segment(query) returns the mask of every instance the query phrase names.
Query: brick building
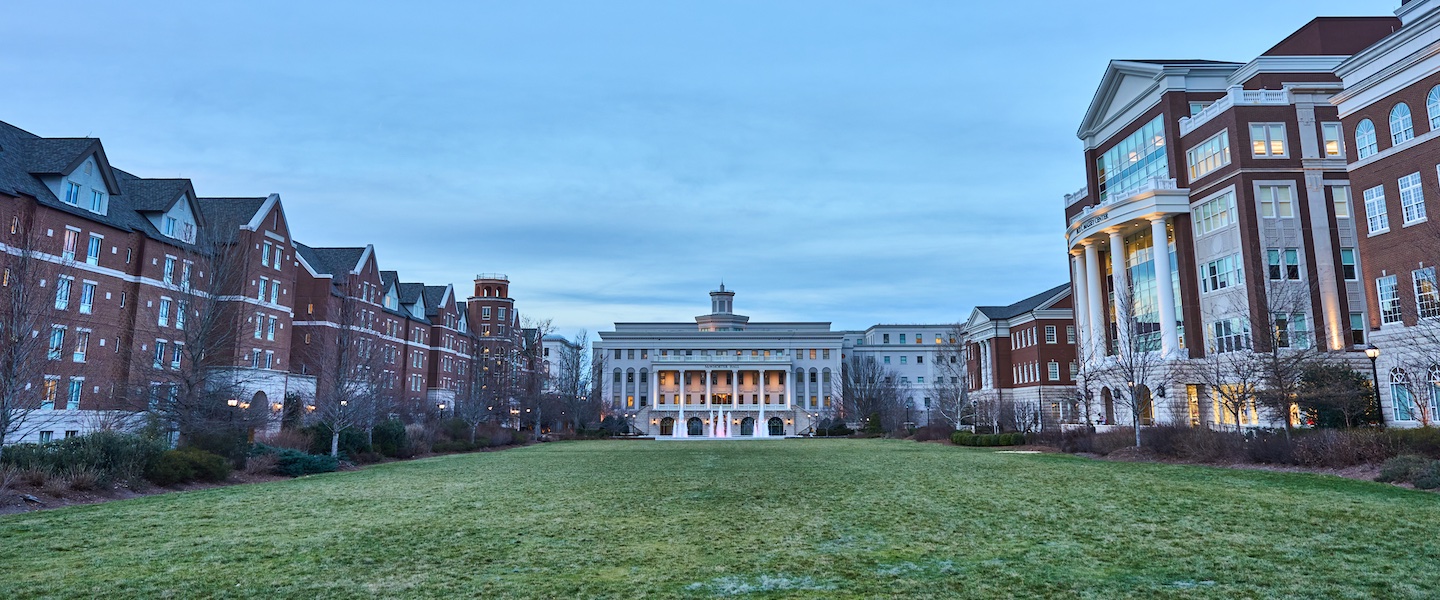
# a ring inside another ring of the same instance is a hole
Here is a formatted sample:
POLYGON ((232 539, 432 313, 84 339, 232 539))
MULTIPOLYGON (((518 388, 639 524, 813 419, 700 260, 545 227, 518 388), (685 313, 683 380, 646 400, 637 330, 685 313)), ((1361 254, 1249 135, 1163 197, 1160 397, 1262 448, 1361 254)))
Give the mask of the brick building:
POLYGON ((977 306, 963 327, 968 384, 979 428, 989 424, 1003 429, 1038 430, 1063 422, 1077 422, 1073 402, 1077 369, 1076 334, 1070 284, 1064 284, 1006 306, 977 306))
MULTIPOLYGON (((1064 198, 1083 372, 1088 372, 1106 415, 1114 415, 1113 404, 1133 398, 1142 423, 1233 424, 1195 372, 1197 362, 1223 353, 1297 349, 1354 350, 1363 346, 1366 291, 1355 275, 1360 260, 1342 122, 1330 99, 1342 89, 1333 69, 1348 57, 1389 34, 1400 22, 1390 17, 1316 18, 1246 64, 1201 60, 1112 60, 1077 133, 1085 147, 1087 187, 1064 198), (1156 361, 1152 380, 1135 382, 1113 374, 1122 358, 1141 355, 1156 361)), ((1272 424, 1284 414, 1267 419, 1252 406, 1241 415, 1242 425, 1272 424)))
POLYGON ((1429 218, 1440 192, 1440 58, 1433 49, 1440 43, 1440 2, 1433 0, 1408 0, 1396 10, 1395 31, 1334 67, 1345 88, 1332 99, 1346 135, 1343 140, 1349 180, 1354 190, 1354 216, 1369 317, 1355 329, 1368 331, 1369 341, 1381 350, 1377 367, 1383 415, 1391 425, 1414 426, 1436 422, 1436 399, 1440 394, 1440 333, 1436 333, 1440 310, 1440 292, 1435 265, 1440 262, 1440 230, 1429 218))

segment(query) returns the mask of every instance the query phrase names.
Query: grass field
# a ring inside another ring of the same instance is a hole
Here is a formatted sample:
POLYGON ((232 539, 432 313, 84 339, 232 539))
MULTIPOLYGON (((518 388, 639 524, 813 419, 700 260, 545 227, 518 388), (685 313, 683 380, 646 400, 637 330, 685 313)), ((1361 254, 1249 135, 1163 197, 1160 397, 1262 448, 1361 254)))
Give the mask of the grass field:
POLYGON ((883 440, 793 440, 756 442, 581 442, 546 444, 502 452, 451 456, 278 482, 154 496, 133 500, 0 517, 0 597, 530 597, 1185 597, 1440 597, 1440 495, 1330 477, 1167 465, 1103 462, 1067 456, 1002 454, 987 450, 883 440))

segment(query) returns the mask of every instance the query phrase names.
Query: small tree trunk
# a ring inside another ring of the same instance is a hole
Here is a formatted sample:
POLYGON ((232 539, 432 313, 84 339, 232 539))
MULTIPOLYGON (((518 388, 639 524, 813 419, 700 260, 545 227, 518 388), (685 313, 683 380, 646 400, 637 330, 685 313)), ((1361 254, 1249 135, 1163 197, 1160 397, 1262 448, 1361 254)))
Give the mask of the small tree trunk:
POLYGON ((330 455, 333 457, 338 458, 339 429, 332 430, 331 448, 330 455))
POLYGON ((476 440, 476 431, 478 428, 478 422, 472 424, 472 428, 470 434, 470 442, 473 447, 476 440))

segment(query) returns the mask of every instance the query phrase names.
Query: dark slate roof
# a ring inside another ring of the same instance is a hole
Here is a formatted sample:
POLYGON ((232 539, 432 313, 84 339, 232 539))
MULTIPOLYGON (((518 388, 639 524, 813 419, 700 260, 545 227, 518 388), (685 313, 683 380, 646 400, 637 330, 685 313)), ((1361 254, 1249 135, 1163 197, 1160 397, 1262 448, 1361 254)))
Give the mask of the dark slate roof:
POLYGON ((387 289, 392 286, 398 284, 398 271, 381 271, 380 276, 382 283, 382 288, 387 289))
POLYGON ((398 287, 398 291, 401 303, 405 305, 409 305, 421 299, 423 295, 424 285, 420 283, 400 283, 398 287))
POLYGON ((180 196, 191 189, 190 179, 143 179, 117 169, 119 177, 124 187, 129 206, 134 210, 142 212, 161 212, 169 210, 180 196))
POLYGON ((978 306, 978 310, 987 317, 993 320, 1014 318, 1034 310, 1042 304, 1068 288, 1070 284, 1065 283, 1010 305, 1006 306, 978 306))
POLYGON ((87 155, 97 149, 98 140, 94 138, 41 138, 37 137, 25 141, 16 149, 23 152, 25 169, 32 174, 66 174, 72 169, 87 155))
MULTIPOLYGON (((74 216, 113 227, 121 231, 138 231, 151 238, 173 246, 194 249, 191 245, 163 235, 137 209, 133 199, 146 197, 156 189, 147 180, 108 165, 99 140, 94 138, 43 138, 4 122, 0 122, 0 193, 32 197, 42 205, 74 216), (41 181, 41 176, 53 176, 66 171, 80 162, 93 150, 102 158, 101 169, 109 168, 108 179, 113 181, 119 192, 110 194, 107 214, 101 215, 63 202, 41 181)), ((196 215, 203 225, 204 215, 196 215)))
POLYGON ((344 275, 352 272, 366 248, 313 248, 297 242, 295 246, 307 263, 319 273, 332 275, 339 274, 344 275))
POLYGON ((233 235, 236 230, 249 223, 260 208, 266 202, 267 198, 198 198, 197 202, 208 229, 214 229, 216 234, 224 236, 233 235))
POLYGON ((448 286, 424 286, 423 291, 423 296, 425 300, 427 317, 439 314, 439 307, 448 286))

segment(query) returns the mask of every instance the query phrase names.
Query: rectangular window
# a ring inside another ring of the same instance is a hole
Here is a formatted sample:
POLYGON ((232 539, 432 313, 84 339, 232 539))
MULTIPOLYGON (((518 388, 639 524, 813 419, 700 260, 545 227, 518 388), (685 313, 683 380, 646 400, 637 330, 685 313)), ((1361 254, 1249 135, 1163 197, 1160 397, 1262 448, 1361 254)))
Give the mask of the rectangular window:
POLYGON ((182 272, 181 285, 183 288, 188 289, 191 287, 191 279, 193 262, 187 261, 183 264, 182 272))
POLYGON ((1258 188, 1258 198, 1261 216, 1265 218, 1289 218, 1294 216, 1294 207, 1292 196, 1292 187, 1283 185, 1277 186, 1263 185, 1258 188))
POLYGON ((1053 360, 1047 363, 1047 376, 1049 381, 1060 381, 1060 364, 1056 361, 1053 360))
POLYGON ((270 264, 269 258, 273 244, 268 241, 264 241, 261 256, 261 262, 262 266, 269 266, 270 264))
POLYGON ((86 362, 90 332, 85 330, 77 330, 76 340, 72 357, 73 362, 82 363, 86 362))
POLYGON ((273 251, 272 265, 275 270, 281 270, 281 247, 277 244, 273 251))
POLYGON ((275 340, 275 334, 277 318, 273 316, 269 316, 267 321, 266 334, 266 340, 275 340))
POLYGON ((173 348, 171 363, 171 367, 175 369, 181 368, 183 351, 184 346, 180 343, 176 343, 173 348))
POLYGON ((1358 274, 1356 262, 1356 253, 1354 248, 1341 248, 1340 253, 1342 274, 1345 280, 1350 281, 1354 281, 1358 279, 1358 274))
POLYGON ((1431 319, 1440 317, 1440 289, 1437 288, 1436 268, 1432 266, 1412 271, 1418 316, 1422 319, 1431 319))
POLYGON ((260 277, 259 282, 257 301, 264 302, 266 298, 267 289, 269 285, 269 279, 265 277, 260 277))
POLYGON ((1074 325, 1069 325, 1071 326, 1066 326, 1066 334, 1067 344, 1076 344, 1076 331, 1074 325))
POLYGON ((264 354, 264 359, 263 368, 268 369, 274 369, 274 352, 267 350, 264 354))
POLYGON ((1235 201, 1233 192, 1227 192, 1221 196, 1193 208, 1193 218, 1197 228, 1197 235, 1204 235, 1220 229, 1236 222, 1235 215, 1235 201))
POLYGON ((81 189, 80 184, 68 180, 65 193, 65 202, 72 205, 78 205, 81 189))
POLYGON ((1352 338, 1351 338, 1353 345, 1361 345, 1365 344, 1365 332, 1364 313, 1349 313, 1349 320, 1352 338))
POLYGON ((1057 327, 1052 325, 1047 325, 1044 330, 1045 332, 1045 343, 1053 344, 1057 342, 1057 327))
POLYGON ((1240 285, 1243 281, 1243 267, 1239 255, 1235 254, 1202 264, 1200 268, 1202 291, 1207 293, 1240 285))
POLYGON ((279 305, 279 298, 281 290, 279 280, 272 280, 270 288, 270 303, 279 305))
POLYGON ((907 362, 908 356, 904 355, 900 355, 900 364, 907 364, 907 362))
POLYGON ((1285 128, 1284 123, 1251 123, 1250 127, 1253 157, 1286 157, 1285 128))
POLYGON ((1328 158, 1331 157, 1343 157, 1345 154, 1341 124, 1334 122, 1329 123, 1322 123, 1322 134, 1324 155, 1328 158))
POLYGON ((66 410, 77 410, 79 409, 84 380, 83 378, 70 378, 69 383, 68 394, 66 406, 66 410))
POLYGON ((168 325, 171 300, 167 298, 161 298, 159 302, 158 319, 158 325, 163 327, 168 325))
POLYGON ((1157 115, 1154 119, 1108 149, 1096 159, 1096 174, 1098 181, 1099 201, 1103 203, 1114 197, 1125 197, 1151 180, 1169 178, 1167 148, 1164 129, 1163 115, 1157 115))
POLYGON ((497 320, 502 321, 506 320, 507 311, 507 307, 498 307, 497 320))
POLYGON ((1249 324, 1246 320, 1237 318, 1219 320, 1211 324, 1212 338, 1215 352, 1220 353, 1243 350, 1250 348, 1250 337, 1249 324))
POLYGON ((255 313, 255 323, 256 325, 254 333, 254 339, 261 339, 262 336, 264 317, 263 313, 255 313))
POLYGON ((152 367, 156 369, 160 369, 163 368, 166 355, 166 342, 162 340, 157 340, 155 344, 155 348, 152 367))
POLYGON ((164 222, 163 233, 169 237, 175 237, 175 234, 177 222, 176 218, 172 217, 165 217, 164 222))
POLYGON ((53 409, 58 395, 58 390, 59 378, 56 376, 45 376, 42 393, 42 401, 40 407, 42 409, 53 409))
POLYGON ((1420 174, 1417 172, 1400 178, 1398 184, 1404 224, 1408 225, 1424 220, 1426 216, 1423 193, 1421 186, 1420 174))
POLYGON ((54 307, 58 310, 66 310, 68 307, 73 279, 68 277, 63 276, 56 279, 56 293, 54 307))
POLYGON ((1350 206, 1350 188, 1347 186, 1330 186, 1335 215, 1338 219, 1351 217, 1350 206))
POLYGON ((95 282, 82 282, 82 288, 79 307, 79 312, 83 314, 91 314, 93 310, 93 304, 96 287, 95 282))
POLYGON ((1376 279, 1377 301, 1381 314, 1382 325, 1401 322, 1401 311, 1398 299, 1397 275, 1390 275, 1376 279))
POLYGON ((1226 165, 1231 163, 1230 149, 1228 143, 1228 129, 1222 131, 1187 151, 1187 159, 1191 181, 1198 179, 1226 165))
POLYGON ((1376 186, 1363 192, 1366 210, 1369 233, 1374 234, 1385 232, 1389 230, 1387 209, 1384 195, 1383 186, 1376 186))
POLYGON ((887 355, 883 357, 883 364, 890 364, 891 362, 891 357, 887 355))
POLYGON ((76 255, 78 242, 78 231, 69 229, 65 230, 64 244, 62 254, 63 260, 74 260, 76 255))
POLYGON ((1281 256, 1281 250, 1277 248, 1267 248, 1268 278, 1271 280, 1282 280, 1284 271, 1281 256))
POLYGON ((882 334, 882 343, 886 344, 890 343, 890 336, 887 332, 887 334, 882 334))
POLYGON ((89 237, 87 248, 87 254, 86 263, 93 265, 98 265, 98 261, 100 255, 103 238, 100 236, 92 234, 89 237))
POLYGON ((1300 268, 1298 256, 1298 249, 1294 248, 1286 248, 1284 252, 1285 267, 1286 279, 1291 280, 1297 280, 1301 279, 1300 272, 1300 268))
POLYGON ((163 275, 163 281, 168 284, 173 284, 175 263, 175 258, 167 256, 165 259, 163 275))

